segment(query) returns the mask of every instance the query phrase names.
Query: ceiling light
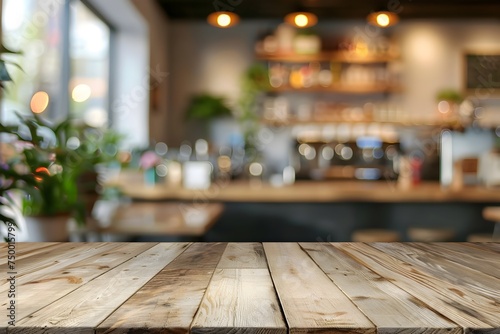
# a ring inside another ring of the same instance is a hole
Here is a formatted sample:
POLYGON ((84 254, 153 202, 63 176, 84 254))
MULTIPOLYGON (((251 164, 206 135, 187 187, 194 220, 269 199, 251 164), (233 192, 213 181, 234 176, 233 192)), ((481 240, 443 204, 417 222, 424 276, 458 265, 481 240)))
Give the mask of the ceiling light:
POLYGON ((378 11, 372 13, 368 15, 367 19, 370 24, 380 27, 385 28, 396 24, 399 20, 399 19, 398 15, 392 12, 388 11, 378 11))
POLYGON ((223 28, 227 28, 236 25, 239 21, 239 16, 234 13, 230 12, 223 11, 219 11, 210 14, 207 19, 208 23, 216 27, 223 28))
POLYGON ((298 28, 304 28, 314 26, 317 22, 318 21, 317 16, 311 13, 307 12, 296 12, 286 15, 285 20, 287 23, 298 28))

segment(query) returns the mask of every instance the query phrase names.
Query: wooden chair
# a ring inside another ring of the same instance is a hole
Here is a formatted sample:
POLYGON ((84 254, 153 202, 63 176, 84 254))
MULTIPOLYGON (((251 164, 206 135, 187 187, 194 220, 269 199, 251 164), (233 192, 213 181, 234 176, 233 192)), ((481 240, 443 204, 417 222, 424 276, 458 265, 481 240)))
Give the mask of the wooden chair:
POLYGON ((383 229, 360 229, 362 230, 357 230, 353 232, 352 237, 352 241, 357 242, 396 242, 401 241, 399 233, 395 231, 383 229))

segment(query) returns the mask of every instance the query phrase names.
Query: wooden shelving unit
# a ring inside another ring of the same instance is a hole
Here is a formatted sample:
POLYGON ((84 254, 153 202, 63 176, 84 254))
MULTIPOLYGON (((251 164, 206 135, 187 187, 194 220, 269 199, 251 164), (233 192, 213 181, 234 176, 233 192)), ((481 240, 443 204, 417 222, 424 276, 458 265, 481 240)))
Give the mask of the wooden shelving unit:
POLYGON ((256 57, 259 60, 278 62, 302 63, 313 62, 337 62, 357 64, 384 63, 399 60, 399 56, 391 55, 362 55, 346 51, 334 51, 332 52, 323 52, 315 54, 257 54, 256 57))
POLYGON ((308 125, 315 125, 344 124, 354 125, 359 124, 371 124, 390 125, 404 127, 423 127, 446 128, 457 128, 461 127, 459 121, 454 119, 440 121, 438 120, 419 120, 395 121, 373 120, 349 120, 341 119, 337 120, 321 119, 301 120, 292 118, 280 120, 281 119, 264 119, 264 118, 259 121, 263 124, 273 126, 285 126, 308 125))
POLYGON ((396 85, 389 85, 382 83, 378 84, 370 85, 350 85, 334 84, 327 87, 321 86, 317 86, 300 88, 296 88, 288 86, 284 86, 280 87, 272 88, 267 91, 271 92, 293 92, 316 93, 329 93, 352 94, 366 94, 389 93, 399 93, 403 91, 403 87, 396 85))

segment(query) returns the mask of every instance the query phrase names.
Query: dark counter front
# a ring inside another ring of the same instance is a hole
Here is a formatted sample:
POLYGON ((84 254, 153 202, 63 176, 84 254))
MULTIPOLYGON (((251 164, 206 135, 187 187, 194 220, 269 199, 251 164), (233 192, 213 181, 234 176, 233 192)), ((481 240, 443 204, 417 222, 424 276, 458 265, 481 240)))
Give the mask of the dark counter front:
MULTIPOLYGON (((348 332, 352 334, 409 333, 456 334, 463 333, 500 333, 500 308, 498 287, 500 283, 499 244, 448 243, 444 244, 284 243, 70 243, 40 244, 17 244, 17 262, 15 327, 8 327, 6 318, 0 325, 0 333, 254 333, 327 333, 348 332)), ((7 300, 1 303, 5 309, 7 300)))

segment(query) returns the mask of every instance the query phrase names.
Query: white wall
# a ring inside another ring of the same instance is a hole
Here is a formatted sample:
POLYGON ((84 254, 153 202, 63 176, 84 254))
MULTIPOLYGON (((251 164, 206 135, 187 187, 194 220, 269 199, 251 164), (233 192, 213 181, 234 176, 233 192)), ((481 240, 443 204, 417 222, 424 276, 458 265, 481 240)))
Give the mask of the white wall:
MULTIPOLYGON (((450 88, 462 91, 464 79, 464 55, 466 51, 495 52, 500 51, 500 22, 492 20, 472 21, 451 21, 447 22, 432 20, 406 22, 396 31, 401 45, 402 55, 405 66, 405 109, 413 114, 434 113, 436 106, 435 95, 440 90, 450 88)), ((472 96, 477 104, 497 106, 499 101, 472 96)))
POLYGON ((116 29, 113 60, 112 95, 111 108, 113 127, 126 136, 124 147, 141 147, 149 145, 149 32, 147 24, 130 0, 108 0, 104 1, 90 0, 91 3, 108 22, 116 29))

